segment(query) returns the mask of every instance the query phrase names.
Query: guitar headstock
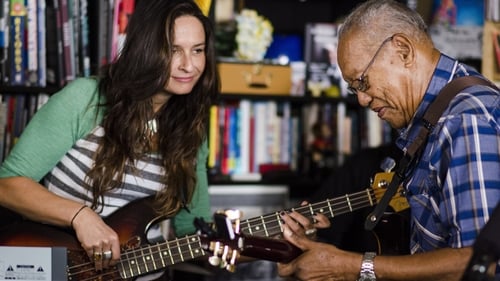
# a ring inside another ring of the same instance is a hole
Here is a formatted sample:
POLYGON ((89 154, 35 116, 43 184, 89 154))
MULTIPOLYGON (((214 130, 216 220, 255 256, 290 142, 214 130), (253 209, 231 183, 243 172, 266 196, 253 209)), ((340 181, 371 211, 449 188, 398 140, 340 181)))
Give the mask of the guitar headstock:
POLYGON ((277 262, 288 263, 302 253, 300 249, 285 240, 258 236, 246 236, 240 232, 240 220, 242 213, 237 210, 227 210, 225 211, 219 211, 214 214, 214 221, 211 237, 201 237, 202 244, 206 245, 204 248, 213 254, 207 259, 211 265, 226 269, 231 272, 235 272, 237 260, 242 256, 277 262))
MULTIPOLYGON (((380 172, 375 175, 372 185, 373 190, 378 203, 384 195, 386 190, 391 182, 395 172, 380 172)), ((409 208, 408 202, 404 194, 404 190, 400 185, 395 195, 390 199, 389 205, 395 212, 399 212, 409 208)))
POLYGON ((205 250, 211 251, 211 256, 207 259, 212 266, 217 266, 225 269, 231 272, 235 272, 236 262, 240 255, 241 247, 243 238, 239 233, 239 220, 242 214, 239 210, 228 210, 226 211, 218 211, 213 215, 214 223, 210 226, 201 219, 196 219, 195 224, 199 231, 203 234, 200 238, 205 250))

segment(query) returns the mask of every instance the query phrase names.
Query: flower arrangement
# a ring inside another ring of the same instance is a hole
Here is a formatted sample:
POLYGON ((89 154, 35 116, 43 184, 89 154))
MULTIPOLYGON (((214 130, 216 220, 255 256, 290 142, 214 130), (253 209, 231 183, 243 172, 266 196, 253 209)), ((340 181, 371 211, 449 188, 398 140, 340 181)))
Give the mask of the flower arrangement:
POLYGON ((243 60, 254 61, 259 61, 263 59, 272 40, 273 27, 270 21, 257 13, 255 10, 248 9, 244 9, 235 17, 237 24, 237 32, 236 37, 237 49, 235 53, 236 58, 243 60))

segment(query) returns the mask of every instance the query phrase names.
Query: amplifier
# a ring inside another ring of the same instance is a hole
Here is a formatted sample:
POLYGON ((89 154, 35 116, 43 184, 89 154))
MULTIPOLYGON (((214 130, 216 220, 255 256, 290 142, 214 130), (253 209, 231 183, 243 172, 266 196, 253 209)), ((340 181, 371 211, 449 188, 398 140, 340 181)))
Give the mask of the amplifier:
POLYGON ((28 247, 6 246, 0 246, 0 280, 45 281, 59 281, 67 280, 66 267, 67 269, 67 250, 63 247, 28 247))

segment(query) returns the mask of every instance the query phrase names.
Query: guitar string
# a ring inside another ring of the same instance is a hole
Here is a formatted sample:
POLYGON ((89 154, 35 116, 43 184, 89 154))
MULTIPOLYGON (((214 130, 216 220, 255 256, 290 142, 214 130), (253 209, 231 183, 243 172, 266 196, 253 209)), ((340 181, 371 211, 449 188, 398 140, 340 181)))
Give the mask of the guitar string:
MULTIPOLYGON (((294 210, 304 215, 311 215, 310 208, 321 204, 324 205, 330 202, 330 206, 336 211, 341 209, 335 206, 341 205, 341 206, 349 204, 346 202, 346 197, 341 198, 337 197, 335 198, 326 200, 321 202, 309 204, 304 206, 296 207, 288 210, 294 210)), ((278 212, 274 213, 255 218, 249 219, 243 223, 242 229, 245 230, 250 229, 249 225, 256 221, 260 225, 264 221, 269 218, 273 219, 275 223, 278 223, 278 219, 274 220, 278 216, 278 212)), ((363 199, 368 196, 366 195, 366 191, 357 192, 352 194, 348 197, 352 205, 358 205, 357 201, 360 199, 363 199)), ((367 200, 362 200, 362 202, 369 202, 368 198, 367 200)), ((265 231, 265 229, 262 230, 265 231)))
MULTIPOLYGON (((307 217, 307 216, 312 215, 311 210, 312 209, 316 210, 317 205, 323 208, 318 208, 318 212, 322 209, 329 209, 325 212, 321 212, 328 216, 332 217, 336 214, 332 214, 333 209, 335 209, 337 215, 352 211, 366 206, 375 205, 370 203, 370 199, 367 195, 367 191, 370 192, 370 196, 378 198, 386 192, 383 190, 376 190, 366 189, 366 190, 354 193, 347 197, 338 197, 320 202, 310 204, 290 209, 296 211, 307 217), (341 204, 342 208, 336 207, 341 204), (346 198, 350 198, 347 203, 346 198)), ((276 234, 280 234, 282 232, 281 225, 276 218, 278 217, 278 212, 255 218, 250 219, 242 223, 242 231, 247 234, 269 236, 276 234), (265 226, 266 221, 268 221, 267 223, 273 223, 275 225, 265 226), (251 231, 250 228, 256 228, 251 231), (249 225, 253 223, 255 225, 249 225)), ((405 198, 399 193, 392 198, 405 198)))
MULTIPOLYGON (((259 228, 256 230, 254 229, 252 232, 253 235, 270 236, 275 234, 279 234, 282 232, 281 225, 276 218, 278 213, 276 213, 270 217, 274 220, 270 222, 275 224, 272 226, 268 226, 260 227, 263 225, 262 220, 266 221, 265 220, 271 216, 269 216, 258 221, 259 225, 256 227, 255 224, 253 228, 259 228)), ((351 200, 351 205, 336 209, 337 215, 349 212, 353 210, 357 210, 361 207, 369 206, 370 204, 366 205, 365 202, 360 202, 356 200, 351 200)), ((307 205, 302 207, 294 209, 297 211, 302 213, 304 216, 311 215, 309 205, 307 205), (306 209, 308 209, 304 212, 301 212, 306 209)), ((311 204, 311 208, 314 208, 319 205, 325 207, 325 209, 330 207, 326 205, 320 205, 325 203, 323 202, 317 203, 311 204)), ((394 197, 395 198, 399 197, 400 198, 404 197, 399 195, 394 197)), ((329 211, 326 215, 330 215, 329 211)), ((333 206, 332 204, 329 205, 333 206)))
MULTIPOLYGON (((204 255, 204 249, 200 246, 200 241, 199 236, 193 235, 189 236, 147 246, 137 249, 128 250, 121 254, 120 263, 130 261, 137 262, 139 258, 152 257, 156 261, 163 261, 165 260, 160 258, 158 259, 154 258, 154 254, 162 255, 160 250, 153 251, 149 250, 149 254, 144 254, 143 250, 147 248, 151 249, 153 247, 157 248, 160 246, 168 244, 167 246, 172 254, 168 256, 169 258, 168 265, 172 265, 176 262, 188 260, 204 255), (172 252, 171 249, 174 243, 181 250, 172 252), (195 244, 200 247, 197 247, 194 252, 191 247, 188 246, 195 244), (178 244, 176 243, 181 240, 186 240, 187 243, 178 244), (201 255, 197 256, 195 252, 196 250, 200 250, 201 255), (129 254, 134 254, 135 258, 130 258, 129 254), (182 249, 184 247, 189 247, 190 249, 186 250, 182 249), (191 239, 195 237, 195 241, 191 239), (136 255, 139 251, 140 255, 136 255), (171 259, 175 261, 172 263, 171 259)), ((91 271, 96 272, 92 262, 88 261, 88 262, 68 267, 68 270, 72 276, 76 276, 87 273, 91 271), (75 270, 81 267, 88 267, 79 271, 75 270), (89 265, 93 267, 88 268, 89 265)), ((103 276, 121 272, 115 266, 114 268, 98 275, 103 276)), ((167 265, 160 267, 157 267, 151 271, 163 268, 167 266, 167 265)), ((140 272, 139 264, 136 266, 132 266, 131 268, 137 267, 140 272)), ((148 261, 144 260, 144 264, 148 264, 148 261)), ((86 279, 77 279, 81 281, 86 279)))

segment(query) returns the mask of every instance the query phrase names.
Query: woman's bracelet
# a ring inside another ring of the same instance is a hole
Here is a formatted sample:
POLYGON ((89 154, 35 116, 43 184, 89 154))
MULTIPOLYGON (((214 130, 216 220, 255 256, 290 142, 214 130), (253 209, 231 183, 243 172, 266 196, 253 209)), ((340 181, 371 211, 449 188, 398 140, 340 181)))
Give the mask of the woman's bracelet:
POLYGON ((75 219, 84 208, 88 207, 87 205, 83 205, 74 215, 71 220, 70 224, 73 229, 73 223, 75 219))

